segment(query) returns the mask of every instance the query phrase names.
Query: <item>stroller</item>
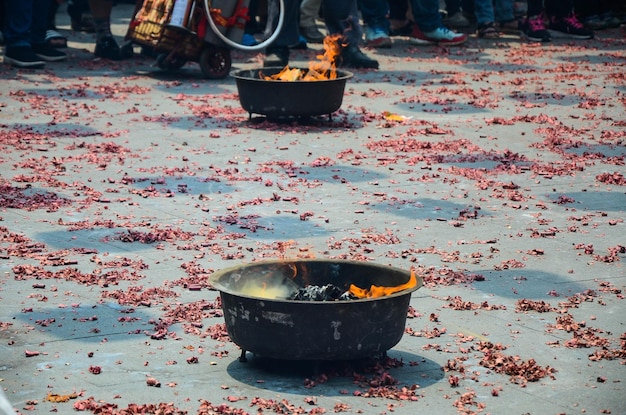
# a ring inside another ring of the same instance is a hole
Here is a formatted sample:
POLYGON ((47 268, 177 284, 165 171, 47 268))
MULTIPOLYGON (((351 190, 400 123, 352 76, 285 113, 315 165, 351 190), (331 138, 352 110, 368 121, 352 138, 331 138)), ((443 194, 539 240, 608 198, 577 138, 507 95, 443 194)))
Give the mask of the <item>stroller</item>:
POLYGON ((131 49, 133 43, 150 49, 157 55, 156 64, 160 69, 169 71, 179 69, 189 61, 197 62, 205 78, 218 79, 226 77, 229 73, 232 65, 231 48, 247 51, 254 51, 263 49, 277 37, 284 20, 284 0, 267 0, 267 19, 260 43, 252 46, 242 45, 242 41, 245 25, 249 18, 248 13, 249 0, 144 0, 138 1, 126 35, 127 44, 123 47, 131 49))

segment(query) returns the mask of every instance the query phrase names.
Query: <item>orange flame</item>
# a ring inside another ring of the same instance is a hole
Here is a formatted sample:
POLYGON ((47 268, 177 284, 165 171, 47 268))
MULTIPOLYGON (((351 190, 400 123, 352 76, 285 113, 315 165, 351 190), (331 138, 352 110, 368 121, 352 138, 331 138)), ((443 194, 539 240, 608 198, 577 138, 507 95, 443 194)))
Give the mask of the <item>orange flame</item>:
POLYGON ((293 82, 296 81, 315 81, 336 79, 337 75, 336 68, 336 63, 341 51, 341 45, 339 41, 342 36, 338 34, 325 36, 323 43, 324 55, 317 55, 318 61, 310 61, 308 70, 293 68, 286 66, 277 74, 269 76, 261 74, 261 78, 265 80, 276 80, 293 82))
POLYGON ((417 284, 417 279, 413 270, 412 269, 410 278, 408 282, 400 285, 391 287, 379 286, 371 285, 369 289, 365 289, 357 287, 353 284, 350 285, 349 292, 353 295, 358 298, 376 298, 385 296, 390 295, 403 290, 415 287, 417 284))

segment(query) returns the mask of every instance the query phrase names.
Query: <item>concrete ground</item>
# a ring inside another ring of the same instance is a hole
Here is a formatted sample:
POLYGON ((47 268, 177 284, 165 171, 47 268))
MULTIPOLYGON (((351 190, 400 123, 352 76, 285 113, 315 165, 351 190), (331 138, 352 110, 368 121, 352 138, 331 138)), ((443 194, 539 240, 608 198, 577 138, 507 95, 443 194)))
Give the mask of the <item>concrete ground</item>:
MULTIPOLYGON (((354 71, 338 113, 304 123, 269 121, 241 110, 234 79, 205 80, 194 62, 171 74, 161 72, 149 58, 138 58, 118 63, 92 60, 93 37, 69 32, 66 19, 60 11, 59 27, 69 38, 68 60, 37 71, 0 67, 0 386, 18 413, 112 413, 211 414, 272 413, 457 414, 626 414, 626 331, 624 315, 625 266, 626 40, 623 28, 599 32, 595 40, 533 44, 510 35, 493 42, 472 37, 464 47, 415 47, 398 37, 392 49, 367 52, 381 63, 379 71, 354 71), (239 348, 226 337, 216 292, 206 282, 215 270, 253 261, 292 257, 364 260, 414 270, 425 282, 412 296, 405 334, 383 362, 333 362, 316 365, 268 360, 248 354, 248 363, 238 362, 239 348)), ((233 50, 233 70, 258 67, 261 56, 233 50)), ((115 8, 115 33, 121 38, 129 21, 130 5, 115 8)), ((318 51, 294 51, 292 64, 305 65, 318 51)))

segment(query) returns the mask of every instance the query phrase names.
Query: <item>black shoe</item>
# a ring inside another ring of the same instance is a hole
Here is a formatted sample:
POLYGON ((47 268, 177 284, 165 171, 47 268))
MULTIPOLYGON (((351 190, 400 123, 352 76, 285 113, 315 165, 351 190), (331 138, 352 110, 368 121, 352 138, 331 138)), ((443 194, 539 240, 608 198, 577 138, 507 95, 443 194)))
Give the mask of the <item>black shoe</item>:
POLYGON ((343 49, 341 53, 339 64, 344 67, 377 69, 379 66, 379 62, 365 55, 357 46, 349 45, 343 49))
POLYGON ((120 57, 122 60, 127 59, 134 57, 134 50, 132 42, 125 42, 120 48, 120 57))
POLYGON ((520 29, 523 34, 528 40, 538 42, 551 42, 551 36, 545 26, 544 18, 542 14, 534 16, 530 16, 520 22, 520 29))
POLYGON ((325 37, 325 35, 318 29, 316 25, 311 25, 313 26, 300 27, 300 31, 301 35, 307 42, 314 43, 322 43, 325 37))
POLYGON ((45 67, 45 61, 35 54, 30 46, 21 46, 19 47, 7 47, 5 53, 4 62, 13 66, 21 68, 32 68, 37 69, 45 67))
POLYGON ((287 65, 289 60, 289 48, 285 47, 280 47, 278 48, 268 48, 263 63, 263 67, 283 67, 287 65))
POLYGON ((55 48, 50 46, 44 43, 42 44, 32 45, 32 50, 37 56, 45 61, 49 62, 53 62, 65 60, 67 57, 66 53, 60 51, 55 48))
POLYGON ((553 37, 569 38, 574 39, 592 39, 594 35, 593 31, 586 28, 584 26, 577 18, 573 12, 569 15, 559 19, 553 17, 550 21, 548 30, 553 37))
POLYGON ((122 59, 122 57, 119 46, 115 40, 112 36, 105 36, 96 42, 94 54, 97 57, 113 60, 117 61, 122 59))

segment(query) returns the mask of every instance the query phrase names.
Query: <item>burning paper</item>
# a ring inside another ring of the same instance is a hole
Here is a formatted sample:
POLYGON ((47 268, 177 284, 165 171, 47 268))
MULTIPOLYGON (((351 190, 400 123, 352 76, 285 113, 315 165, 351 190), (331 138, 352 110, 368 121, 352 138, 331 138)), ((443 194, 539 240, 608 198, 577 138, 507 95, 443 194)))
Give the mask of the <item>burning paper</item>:
POLYGON ((324 55, 317 55, 318 61, 310 61, 308 70, 293 68, 286 66, 278 73, 270 76, 266 76, 261 73, 261 78, 265 80, 275 80, 291 82, 298 81, 310 81, 329 80, 337 78, 336 67, 336 61, 341 51, 341 45, 339 41, 343 36, 337 34, 326 36, 323 43, 324 51, 324 55))
POLYGON ((411 271, 411 275, 409 280, 407 283, 391 287, 371 285, 369 289, 365 289, 357 287, 353 284, 350 285, 349 292, 353 295, 358 298, 376 298, 385 296, 390 295, 403 290, 411 288, 416 286, 417 280, 414 271, 411 271))
POLYGON ((307 284, 301 287, 295 280, 298 272, 297 267, 290 265, 287 271, 283 266, 271 267, 261 272, 255 270, 248 272, 237 273, 233 275, 233 280, 242 282, 238 289, 241 294, 264 299, 307 301, 345 301, 369 298, 377 298, 386 296, 417 286, 417 279, 413 270, 407 283, 394 286, 380 286, 372 285, 367 289, 361 288, 351 283, 348 290, 344 288, 331 283, 324 285, 307 284))

